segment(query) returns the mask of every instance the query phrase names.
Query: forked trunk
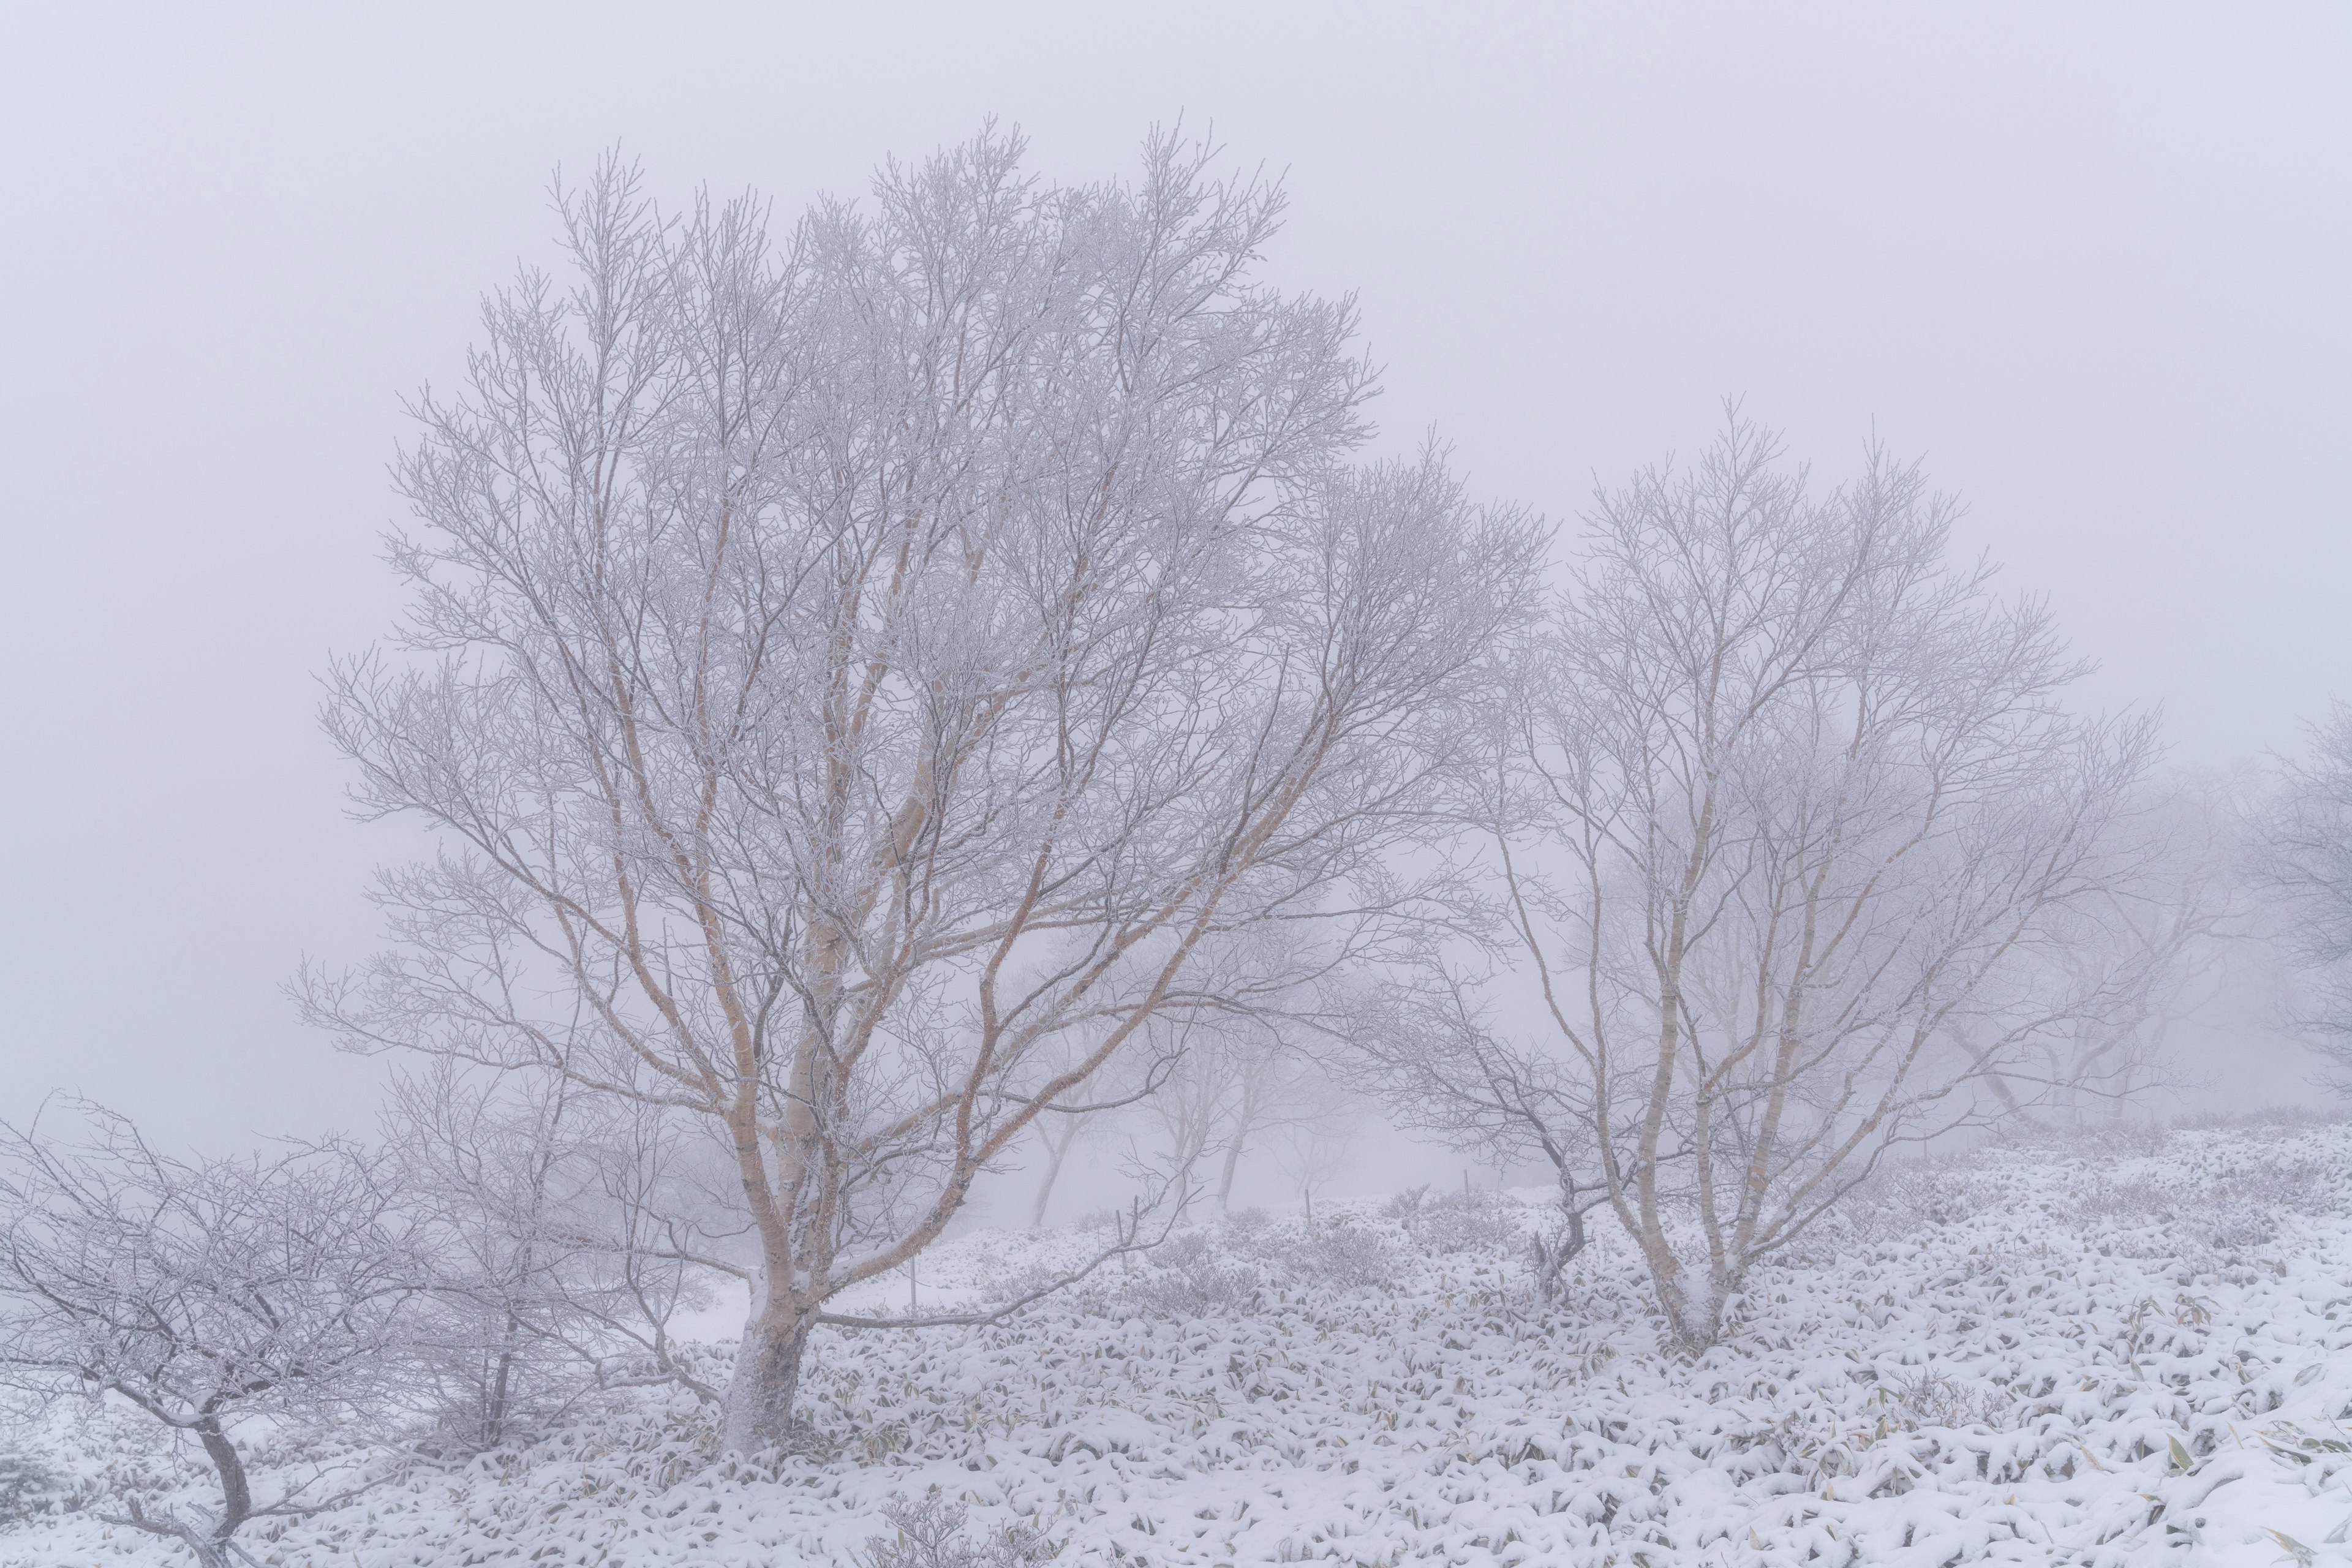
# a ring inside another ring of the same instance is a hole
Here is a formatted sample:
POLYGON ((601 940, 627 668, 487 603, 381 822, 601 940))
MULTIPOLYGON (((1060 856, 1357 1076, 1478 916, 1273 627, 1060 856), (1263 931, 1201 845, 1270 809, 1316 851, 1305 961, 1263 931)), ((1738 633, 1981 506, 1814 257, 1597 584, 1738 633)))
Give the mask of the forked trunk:
POLYGON ((789 1301, 769 1300, 757 1303, 746 1324, 726 1398, 722 1427, 722 1447, 746 1457, 781 1445, 786 1437, 815 1310, 796 1309, 789 1301))
POLYGON ((1643 1224, 1643 1215, 1627 1214, 1622 1202, 1616 1205, 1622 1223, 1633 1240, 1652 1281, 1653 1291, 1671 1337, 1680 1348, 1695 1352, 1711 1346, 1719 1335, 1722 1304, 1727 1293, 1718 1288, 1711 1274, 1693 1269, 1675 1250, 1661 1224, 1643 1224))
POLYGON ((1718 1289, 1711 1279, 1680 1263, 1661 1241, 1652 1257, 1665 1256, 1665 1264, 1653 1263, 1654 1282, 1671 1331, 1681 1347, 1696 1352, 1713 1345, 1720 1335, 1722 1310, 1726 1292, 1718 1289))

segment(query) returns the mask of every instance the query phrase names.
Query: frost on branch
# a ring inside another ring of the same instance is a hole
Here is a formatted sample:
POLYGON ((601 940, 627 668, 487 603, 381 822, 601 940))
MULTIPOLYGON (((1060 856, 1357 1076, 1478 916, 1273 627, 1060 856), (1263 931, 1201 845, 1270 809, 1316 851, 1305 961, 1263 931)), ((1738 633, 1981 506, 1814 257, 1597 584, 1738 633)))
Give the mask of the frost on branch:
POLYGON ((202 1512, 160 1506, 138 1489, 107 1500, 122 1525, 184 1542, 207 1568, 228 1563, 236 1531, 250 1521, 297 1515, 334 1503, 357 1478, 317 1471, 257 1493, 238 1436, 247 1426, 323 1427, 380 1405, 396 1387, 403 1312, 416 1297, 415 1261, 400 1235, 381 1164, 349 1146, 329 1142, 268 1158, 182 1160, 153 1150, 127 1121, 93 1105, 66 1102, 26 1129, 0 1128, 0 1379, 41 1396, 113 1396, 201 1450, 219 1486, 218 1506, 202 1512), (42 1124, 79 1118, 79 1138, 54 1137, 42 1124))
POLYGON ((725 1222, 703 1194, 712 1161, 659 1109, 583 1094, 563 1079, 496 1083, 438 1062, 423 1077, 394 1076, 383 1118, 383 1167, 399 1190, 399 1214, 424 1286, 404 1334, 417 1413, 431 1425, 428 1447, 461 1452, 495 1448, 593 1410, 616 1389, 672 1382, 711 1402, 719 1397, 691 1350, 677 1342, 673 1321, 709 1301, 710 1271, 699 1260, 725 1247, 709 1224, 725 1222))
POLYGON ((1474 952, 1437 953, 1367 1010, 1360 1039, 1406 1118, 1437 1133, 1553 1165, 1569 1218, 1602 1201, 1639 1244, 1667 1315, 1691 1346, 1711 1343, 1750 1268, 1805 1233, 1895 1147, 2074 1095, 2130 1087, 2140 1066, 2134 1034, 2212 915, 2200 879, 2168 874, 2168 847, 2141 806, 2155 733, 2148 721, 2077 718, 2062 699, 2079 669, 2042 605, 1995 595, 1990 568, 1946 559, 1955 503, 1875 447, 1853 482, 1824 492, 1736 410, 1720 437, 1688 466, 1662 465, 1598 496, 1573 579, 1546 629, 1527 641, 1486 712, 1484 776, 1458 803, 1459 821, 1485 836, 1494 921, 1474 952))
POLYGON ((1235 977, 1196 962, 1203 948, 1320 920, 1327 963, 1381 950, 1443 890, 1393 876, 1386 851, 1428 817, 1450 731, 1499 636, 1528 614, 1544 531, 1518 512, 1473 503, 1439 454, 1364 462, 1371 383, 1349 301, 1281 293, 1256 276, 1284 205, 1280 191, 1171 134, 1151 138, 1134 180, 1061 186, 1023 171, 1020 138, 993 131, 918 163, 886 166, 865 204, 825 200, 782 226, 756 197, 663 208, 619 160, 557 193, 566 263, 492 295, 463 384, 422 395, 396 475, 415 518, 392 555, 415 596, 395 638, 333 670, 326 726, 359 771, 362 809, 429 825, 443 851, 380 881, 393 947, 355 974, 310 971, 299 990, 310 1016, 358 1050, 400 1049, 539 1078, 687 1121, 724 1163, 731 1249, 689 1250, 748 1281, 754 1300, 726 1397, 728 1444, 748 1455, 782 1438, 811 1332, 836 1294, 898 1271, 940 1237, 973 1187, 1162 1020, 1245 1015, 1285 976, 1235 977))

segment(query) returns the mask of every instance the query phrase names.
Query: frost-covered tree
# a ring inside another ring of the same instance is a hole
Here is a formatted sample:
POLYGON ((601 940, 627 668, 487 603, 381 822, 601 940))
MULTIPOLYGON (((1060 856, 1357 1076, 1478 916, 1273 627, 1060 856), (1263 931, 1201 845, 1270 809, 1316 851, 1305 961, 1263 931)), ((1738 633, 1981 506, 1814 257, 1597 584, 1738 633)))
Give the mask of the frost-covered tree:
MULTIPOLYGON (((1276 1163, 1298 1194, 1311 1220, 1314 1195, 1346 1172, 1357 1158, 1363 1121, 1370 1107, 1332 1079, 1312 1072, 1301 1075, 1289 1085, 1283 1115, 1265 1118, 1260 1124, 1272 1132, 1276 1163)), ((1229 1198, 1229 1185, 1220 1198, 1229 1198)), ((1232 1163, 1226 1166, 1229 1184, 1232 1163)))
POLYGON ((396 946, 355 976, 309 975, 310 1014, 358 1049, 401 1047, 569 1079, 578 1089, 696 1118, 723 1152, 749 1254, 708 1258, 748 1279, 753 1300, 727 1398, 725 1441, 749 1450, 783 1436, 809 1334, 839 1291, 901 1268, 942 1233, 981 1176, 1136 1040, 1150 1020, 1210 1006, 1193 963, 1202 943, 1339 910, 1331 942, 1358 950, 1413 907, 1418 889, 1381 874, 1384 847, 1418 818, 1496 636, 1525 613, 1541 538, 1525 518, 1473 506, 1439 458, 1360 464, 1370 383, 1348 303, 1280 294, 1254 275, 1283 206, 1273 186, 1217 174, 1209 150, 1155 137, 1135 182, 1057 185, 1022 173, 1019 140, 993 132, 915 165, 884 169, 866 205, 822 201, 779 236, 753 197, 663 214, 617 163, 560 198, 569 277, 529 272, 490 300, 464 389, 418 399, 419 437, 397 466, 419 527, 394 545, 415 609, 389 650, 339 666, 327 723, 360 769, 364 809, 422 818, 446 848, 380 884, 396 946))
POLYGON ((1930 495, 1918 469, 1874 452, 1856 482, 1818 493, 1763 432, 1738 416, 1695 466, 1657 468, 1600 497, 1572 585, 1496 716, 1494 772, 1478 804, 1533 1032, 1497 1028, 1493 1000, 1457 1001, 1457 977, 1438 976, 1392 1008, 1386 1058, 1414 1038, 1438 1058, 1433 1069, 1395 1079, 1454 1100, 1442 1112, 1465 1132, 1533 1145, 1601 1194, 1640 1247, 1669 1319, 1687 1342, 1709 1342, 1748 1270, 1847 1194, 1892 1144, 2001 1107, 1992 1081, 2033 1071, 2041 1046, 2138 1005, 2149 967, 2066 963, 2143 886, 2151 848, 2132 805, 2153 744, 2149 725, 2071 717, 2060 695, 2077 671, 2042 606, 1996 597, 1986 569, 1946 561, 1952 503, 1930 495))
POLYGON ((2277 939, 2307 976, 2305 994, 2297 1001, 2294 1021, 2310 1041, 2346 1068, 2336 1086, 2352 1095, 2352 707, 2338 703, 2325 722, 2313 726, 2305 756, 2281 761, 2271 786, 2251 813, 2247 867, 2252 881, 2272 905, 2277 939))
POLYGON ((156 1152, 127 1120, 90 1105, 66 1105, 84 1124, 78 1139, 0 1124, 0 1378, 42 1395, 117 1396, 201 1448, 221 1489, 218 1510, 193 1515, 131 1495, 112 1522, 184 1542, 206 1568, 226 1568, 239 1528, 254 1520, 304 1514, 338 1500, 333 1486, 298 1485, 258 1498, 236 1433, 244 1424, 327 1428, 399 1394, 403 1316, 417 1297, 416 1271, 378 1163, 354 1148, 331 1142, 270 1157, 184 1160, 156 1152))
POLYGON ((416 1384, 447 1440, 467 1447, 494 1447, 596 1392, 653 1381, 682 1382, 709 1399, 717 1397, 682 1356, 669 1327, 681 1310, 704 1303, 707 1277, 690 1260, 714 1243, 701 1221, 711 1206, 699 1201, 707 1165, 656 1108, 589 1095, 562 1077, 499 1082, 437 1062, 424 1076, 394 1076, 383 1124, 384 1168, 398 1191, 398 1210, 427 1289, 413 1311, 404 1349, 416 1384))
MULTIPOLYGON (((2013 1052, 1985 1082, 2006 1110, 2025 1122, 2075 1124, 2116 1121, 2153 1091, 2186 1087, 2194 1078, 2171 1047, 2172 1029, 2210 1002, 2225 984, 2233 949, 2247 934, 2247 900, 2239 866, 2238 807, 2225 781, 2178 778, 2137 793, 2131 807, 2140 827, 2133 841, 2138 873, 2118 880, 2090 901, 2074 921, 2071 939, 2048 944, 2049 961, 2080 995, 2097 1004, 2074 1010, 2013 1052)), ((1966 1048, 1973 1036, 1963 1026, 1955 1034, 1966 1048)))
POLYGON ((1242 1159, 1260 1136, 1300 1120, 1317 1118, 1327 1107, 1315 1063, 1292 1047, 1280 1030, 1257 1018, 1226 1018, 1205 1022, 1192 1020, 1165 1041, 1162 1059, 1168 1064, 1156 1090, 1146 1100, 1162 1142, 1162 1152, 1170 1167, 1202 1184, 1208 1180, 1204 1166, 1214 1163, 1216 1201, 1227 1208, 1242 1159))
POLYGON ((1588 1215, 1608 1203, 1591 1127, 1592 1097, 1580 1064, 1546 1037, 1527 1038, 1496 1027, 1490 1006, 1462 973, 1434 961, 1408 968, 1376 985, 1358 987, 1348 1033, 1348 1048, 1366 1071, 1364 1086, 1381 1100, 1399 1128, 1475 1154, 1499 1170, 1536 1162, 1550 1169, 1556 1186, 1557 1212, 1533 1238, 1531 1261, 1538 1288, 1548 1300, 1557 1293, 1565 1265, 1589 1245, 1588 1215))
POLYGON ((1354 1121, 1318 1063, 1298 1043, 1328 1031, 1332 1024, 1322 983, 1333 978, 1333 955, 1314 938, 1320 921, 1303 921, 1203 946, 1197 975, 1204 1004, 1181 1015, 1155 1018, 1146 1030, 1150 1083, 1143 1100, 1158 1131, 1157 1159, 1144 1158, 1141 1165, 1171 1172, 1187 1189, 1207 1185, 1213 1164, 1215 1201, 1227 1210, 1243 1157, 1269 1135, 1305 1123, 1324 1123, 1326 1142, 1345 1142, 1354 1121))
MULTIPOLYGON (((1034 1123, 1035 1139, 1045 1157, 1031 1210, 1031 1228, 1042 1228, 1054 1194, 1070 1157, 1081 1142, 1112 1125, 1162 1090, 1176 1062, 1153 1037, 1159 1032, 1148 1026, 1139 1047, 1119 1054, 1089 1076, 1079 1095, 1055 1103, 1034 1123)), ((1066 1052, 1085 1049, 1084 1042, 1064 1041, 1061 1048, 1066 1052)))
POLYGON ((1261 1022, 1234 1027, 1229 1047, 1213 1058, 1225 1078, 1224 1115, 1218 1139, 1218 1173, 1214 1194, 1220 1208, 1229 1210, 1242 1159, 1266 1139, 1309 1128, 1318 1131, 1326 1145, 1344 1151, 1352 1141, 1361 1109, 1342 1093, 1316 1060, 1298 1049, 1281 1030, 1261 1022))

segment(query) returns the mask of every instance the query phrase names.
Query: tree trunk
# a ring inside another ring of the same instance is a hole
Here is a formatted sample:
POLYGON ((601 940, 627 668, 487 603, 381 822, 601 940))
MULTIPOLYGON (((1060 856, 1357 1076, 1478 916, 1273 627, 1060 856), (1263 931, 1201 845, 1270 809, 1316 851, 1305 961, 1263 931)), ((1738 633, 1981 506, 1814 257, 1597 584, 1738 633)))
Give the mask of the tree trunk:
POLYGON ((1651 1270, 1651 1282, 1658 1291, 1658 1306, 1665 1310, 1665 1320, 1684 1349, 1695 1352, 1711 1346, 1724 1331, 1724 1304, 1730 1295, 1721 1280, 1685 1265, 1660 1229, 1638 1240, 1651 1270))
POLYGON ((203 1568, 226 1568, 230 1562, 228 1542, 251 1512, 250 1487, 240 1456, 215 1416, 207 1415, 195 1424, 194 1429, 219 1478, 224 1497, 221 1518, 208 1537, 190 1531, 183 1535, 196 1553, 203 1568))
POLYGON ((1238 1128, 1226 1148, 1217 1195, 1221 1212, 1230 1212, 1230 1198, 1235 1177, 1238 1161, 1243 1151, 1243 1130, 1238 1128))
POLYGON ((748 1457, 777 1446, 786 1439, 809 1335, 815 1321, 815 1310, 799 1310, 787 1301, 757 1301, 747 1322, 726 1396, 722 1427, 722 1448, 748 1457))
POLYGON ((1034 1202, 1030 1228, 1042 1228, 1051 1194, 1066 1158, 1075 1142, 1076 1132, 1073 1129, 1069 1135, 1057 1143, 1049 1136, 1045 1140, 1049 1151, 1049 1161, 1034 1202))
POLYGON ((504 1441, 514 1359, 515 1323, 510 1313, 508 1321, 506 1337, 499 1354, 488 1404, 482 1438, 485 1447, 495 1447, 504 1441))
POLYGON ((1564 1222, 1550 1234, 1538 1231, 1533 1239, 1531 1250, 1535 1280, 1540 1299, 1548 1304, 1559 1302, 1562 1292, 1562 1277, 1566 1265, 1584 1250, 1588 1240, 1582 1211, 1576 1205, 1572 1189, 1563 1195, 1564 1222))

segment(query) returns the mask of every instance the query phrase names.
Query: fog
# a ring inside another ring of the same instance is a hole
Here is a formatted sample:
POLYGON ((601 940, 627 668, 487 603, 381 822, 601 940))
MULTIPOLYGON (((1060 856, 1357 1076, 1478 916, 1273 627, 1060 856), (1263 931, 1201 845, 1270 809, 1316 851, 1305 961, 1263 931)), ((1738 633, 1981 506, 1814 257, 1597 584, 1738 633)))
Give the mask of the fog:
MULTIPOLYGON (((5 652, 14 698, 0 802, 5 1115, 73 1087, 192 1142, 365 1121, 374 1070, 301 1030, 279 990, 305 952, 348 962, 374 942, 367 873, 414 850, 413 831, 345 818, 346 770, 316 729, 316 670, 377 636, 399 603, 378 539, 398 517, 383 467, 406 431, 400 398, 460 367, 480 292, 548 251, 547 176, 621 142, 666 193, 758 184, 788 211, 819 191, 856 191, 883 155, 919 155, 997 116, 1034 137, 1035 167, 1061 178, 1124 173, 1154 121, 1211 127, 1236 157, 1286 171, 1292 214, 1271 260, 1286 284, 1360 292, 1391 447, 1439 433, 1478 489, 1572 520, 1597 481, 1706 439, 1727 395, 1838 473, 1874 430, 1969 499, 1963 540, 2003 561, 2011 587, 2048 595, 2076 647, 2101 666, 2081 692, 2095 706, 2159 705, 2179 764, 2224 771, 2298 743, 2299 725, 2351 687, 2349 426, 2352 14, 2340 7, 1741 8, 1194 6, 1129 18, 1096 6, 690 9, 530 7, 17 9, 0 96, 14 177, 6 249, 5 652)), ((2183 1035, 2237 1100, 2298 1092, 2303 1061, 2261 1030, 2264 986, 2236 984, 2224 1018, 2183 1035)))

